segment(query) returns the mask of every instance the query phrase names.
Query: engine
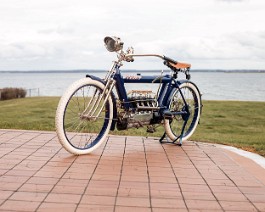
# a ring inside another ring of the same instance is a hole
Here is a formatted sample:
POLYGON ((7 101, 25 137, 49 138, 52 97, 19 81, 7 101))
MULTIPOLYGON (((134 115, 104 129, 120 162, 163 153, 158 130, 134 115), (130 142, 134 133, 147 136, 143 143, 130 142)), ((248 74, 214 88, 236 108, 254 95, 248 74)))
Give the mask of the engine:
POLYGON ((145 91, 137 90, 133 90, 128 92, 128 99, 131 104, 133 108, 138 108, 136 109, 142 110, 146 109, 146 110, 157 107, 157 101, 155 98, 155 93, 151 92, 153 91, 143 90, 145 91))
POLYGON ((128 100, 131 105, 131 109, 130 111, 120 110, 118 113, 117 129, 119 130, 123 130, 131 128, 137 128, 142 127, 146 125, 151 125, 154 118, 155 114, 154 112, 158 110, 157 103, 157 99, 156 101, 155 94, 151 91, 145 91, 133 90, 129 92, 128 93, 128 100))

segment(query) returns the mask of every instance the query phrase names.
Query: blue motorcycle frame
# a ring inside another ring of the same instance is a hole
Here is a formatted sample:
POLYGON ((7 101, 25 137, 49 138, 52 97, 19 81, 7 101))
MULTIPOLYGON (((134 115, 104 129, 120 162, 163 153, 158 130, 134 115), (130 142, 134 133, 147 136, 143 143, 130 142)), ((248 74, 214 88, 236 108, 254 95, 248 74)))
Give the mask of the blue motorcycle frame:
MULTIPOLYGON (((155 109, 158 109, 159 116, 156 122, 153 122, 153 124, 159 124, 163 118, 169 118, 173 116, 179 115, 184 117, 184 123, 180 135, 176 139, 171 142, 166 143, 175 143, 178 139, 179 141, 178 145, 182 145, 182 138, 184 130, 190 114, 186 100, 179 86, 184 83, 189 83, 194 85, 198 89, 194 83, 189 80, 177 80, 176 72, 173 78, 172 75, 162 75, 146 76, 142 76, 138 74, 134 77, 127 77, 123 78, 120 68, 120 63, 114 62, 113 66, 109 72, 108 79, 104 81, 95 76, 89 75, 86 76, 93 79, 102 81, 106 85, 109 79, 113 79, 118 96, 118 98, 122 104, 125 110, 135 109, 131 104, 128 99, 127 92, 125 86, 126 83, 134 84, 143 83, 150 83, 161 84, 161 88, 159 90, 157 101, 159 106, 155 109), (185 105, 185 110, 173 112, 168 112, 169 108, 170 100, 172 96, 176 90, 178 90, 185 105)), ((114 105, 114 115, 110 130, 112 131, 115 130, 116 123, 118 119, 117 114, 116 98, 113 92, 110 93, 112 97, 114 105)), ((188 79, 190 78, 189 69, 184 70, 177 70, 184 72, 184 73, 188 79)), ((162 143, 167 133, 164 133, 159 141, 162 143)), ((150 56, 148 55, 135 55, 138 56, 150 56)), ((201 103, 201 94, 199 100, 201 103)))

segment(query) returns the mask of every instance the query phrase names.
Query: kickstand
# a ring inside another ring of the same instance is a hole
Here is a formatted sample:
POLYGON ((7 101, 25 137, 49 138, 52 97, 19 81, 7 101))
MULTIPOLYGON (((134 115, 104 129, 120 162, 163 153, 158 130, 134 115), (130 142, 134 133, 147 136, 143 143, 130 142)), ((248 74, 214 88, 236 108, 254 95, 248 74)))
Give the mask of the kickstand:
POLYGON ((182 146, 182 138, 179 137, 173 141, 170 140, 167 136, 165 132, 164 133, 159 140, 159 141, 162 145, 162 143, 174 144, 180 146, 182 146), (176 142, 179 138, 180 140, 180 142, 176 142))
POLYGON ((159 141, 161 142, 159 143, 166 143, 175 144, 179 146, 182 146, 182 140, 184 132, 185 126, 186 128, 187 121, 188 120, 186 120, 183 125, 182 128, 181 133, 175 140, 171 141, 170 142, 167 136, 166 137, 166 132, 164 132, 164 133, 161 137, 159 141), (179 142, 175 142, 178 140, 179 140, 179 142), (165 140, 167 141, 164 141, 165 140))

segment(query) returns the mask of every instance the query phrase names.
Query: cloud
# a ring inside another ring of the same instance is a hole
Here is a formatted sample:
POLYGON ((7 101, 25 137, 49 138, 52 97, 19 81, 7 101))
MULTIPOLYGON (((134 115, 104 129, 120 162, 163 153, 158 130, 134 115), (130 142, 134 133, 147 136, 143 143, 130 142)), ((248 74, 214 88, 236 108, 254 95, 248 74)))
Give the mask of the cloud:
MULTIPOLYGON (((52 69, 93 68, 103 69, 109 66, 115 55, 106 51, 103 44, 103 38, 107 35, 113 35, 120 36, 127 46, 134 46, 136 53, 152 53, 165 54, 179 60, 195 62, 198 69, 213 60, 218 68, 223 65, 225 60, 230 65, 239 67, 250 58, 254 61, 260 61, 264 56, 264 34, 261 30, 263 26, 265 1, 261 0, 250 1, 246 0, 201 0, 179 1, 159 0, 152 3, 144 1, 137 0, 132 4, 126 4, 121 0, 113 0, 110 4, 108 0, 94 1, 81 0, 77 2, 72 1, 54 0, 38 1, 26 0, 26 4, 18 0, 1 0, 0 16, 1 20, 0 27, 0 69, 21 69, 45 67, 52 69), (244 62, 238 63, 238 59, 244 62)), ((139 59, 133 68, 156 68, 155 59, 139 59)), ((265 67, 265 62, 260 62, 252 68, 265 67)))
POLYGON ((231 3, 236 3, 248 1, 249 0, 217 0, 217 1, 231 3))
POLYGON ((41 29, 37 31, 38 33, 47 35, 48 34, 73 34, 74 32, 74 28, 68 27, 57 26, 53 28, 49 28, 41 29))
MULTIPOLYGON (((167 54, 165 55, 179 61, 188 62, 194 64, 193 68, 252 68, 263 63, 265 58, 265 31, 260 31, 258 32, 242 32, 228 33, 222 36, 202 37, 204 38, 192 36, 182 37, 177 40, 157 40, 139 43, 135 47, 135 51, 142 53, 150 53, 167 54)), ((146 59, 147 62, 151 67, 156 59, 146 59)))
MULTIPOLYGON (((248 62, 253 64, 264 61, 265 57, 265 31, 258 32, 244 32, 231 33, 221 36, 202 37, 190 36, 185 36, 170 40, 160 39, 134 43, 135 53, 147 53, 164 54, 178 61, 188 62, 194 64, 194 68, 198 68, 206 66, 213 61, 220 65, 220 69, 224 63, 229 67, 236 67, 245 66, 248 62), (235 65, 233 61, 242 61, 235 65)), ((71 37, 64 36, 57 38, 56 36, 49 39, 34 43, 30 42, 11 43, 7 45, 0 45, 0 59, 2 62, 13 61, 17 61, 19 65, 24 62, 31 66, 42 67, 48 67, 51 69, 68 69, 91 68, 101 69, 108 68, 111 62, 115 58, 115 54, 107 52, 103 44, 103 39, 99 36, 89 38, 75 39, 71 37), (96 41, 92 43, 95 39, 96 41)), ((158 58, 146 58, 138 59, 138 57, 133 65, 125 64, 124 68, 137 68, 141 69, 150 68, 156 69, 161 62, 158 58)), ((127 40, 125 47, 130 46, 131 42, 127 40)))
POLYGON ((1 48, 0 55, 0 59, 4 60, 8 60, 25 59, 30 60, 35 58, 42 57, 45 55, 46 50, 42 47, 40 45, 36 45, 31 43, 10 43, 12 44, 4 45, 0 45, 0 50, 1 48))

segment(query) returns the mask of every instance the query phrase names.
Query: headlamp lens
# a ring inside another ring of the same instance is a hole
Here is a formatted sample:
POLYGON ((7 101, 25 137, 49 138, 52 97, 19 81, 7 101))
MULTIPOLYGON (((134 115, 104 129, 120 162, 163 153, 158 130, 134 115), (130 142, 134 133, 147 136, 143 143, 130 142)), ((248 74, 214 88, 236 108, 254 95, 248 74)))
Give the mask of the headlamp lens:
POLYGON ((122 49, 123 47, 123 42, 121 42, 120 38, 114 37, 105 37, 104 40, 105 45, 108 51, 113 52, 115 51, 116 52, 122 49))

